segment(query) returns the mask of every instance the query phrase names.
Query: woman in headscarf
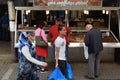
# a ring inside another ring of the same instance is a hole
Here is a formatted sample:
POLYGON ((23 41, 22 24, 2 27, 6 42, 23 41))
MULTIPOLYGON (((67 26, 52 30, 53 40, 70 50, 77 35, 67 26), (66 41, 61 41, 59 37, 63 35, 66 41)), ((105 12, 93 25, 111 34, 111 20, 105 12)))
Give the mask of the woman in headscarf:
POLYGON ((39 65, 46 67, 47 65, 47 63, 43 62, 41 62, 35 59, 35 55, 34 46, 32 45, 32 41, 34 41, 34 37, 30 34, 32 33, 24 32, 22 32, 19 37, 18 44, 18 57, 19 61, 18 66, 18 75, 17 80, 40 80, 39 77, 36 67, 36 64, 39 65))

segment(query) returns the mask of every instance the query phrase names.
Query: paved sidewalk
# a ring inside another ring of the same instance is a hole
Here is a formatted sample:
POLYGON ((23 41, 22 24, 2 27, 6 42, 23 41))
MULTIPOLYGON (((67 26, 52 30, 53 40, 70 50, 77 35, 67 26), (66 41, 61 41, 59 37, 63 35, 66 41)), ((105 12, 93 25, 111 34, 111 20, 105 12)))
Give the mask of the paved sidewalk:
MULTIPOLYGON (((0 42, 1 46, 0 47, 0 80, 16 80, 17 74, 17 63, 12 62, 12 58, 10 52, 10 44, 8 43, 0 42)), ((118 64, 114 62, 102 62, 100 66, 100 76, 94 80, 120 80, 120 64, 118 64)), ((71 65, 73 69, 74 79, 72 80, 89 80, 84 77, 87 73, 88 66, 86 62, 70 62, 71 65)), ((48 70, 49 70, 48 73, 39 73, 41 78, 41 80, 47 80, 47 78, 54 69, 54 65, 51 63, 49 63, 48 70)))
MULTIPOLYGON (((108 63, 101 63, 100 75, 99 78, 94 79, 96 80, 120 80, 120 64, 113 63, 109 62, 111 63, 106 62, 108 63)), ((15 80, 17 76, 17 63, 15 63, 11 62, 8 58, 8 61, 6 58, 6 61, 2 60, 4 61, 0 61, 0 80, 15 80)), ((75 62, 73 63, 72 61, 71 65, 73 69, 74 79, 72 80, 89 80, 84 77, 87 73, 87 63, 75 62)), ((54 68, 54 66, 49 64, 48 70, 49 69, 48 73, 39 73, 41 78, 41 80, 47 80, 47 78, 53 70, 54 68)))

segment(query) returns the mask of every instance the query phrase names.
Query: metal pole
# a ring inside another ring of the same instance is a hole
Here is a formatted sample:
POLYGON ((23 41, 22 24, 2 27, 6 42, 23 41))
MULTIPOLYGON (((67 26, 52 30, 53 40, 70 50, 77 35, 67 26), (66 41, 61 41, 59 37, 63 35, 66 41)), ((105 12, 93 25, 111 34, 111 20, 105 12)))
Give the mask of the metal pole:
MULTIPOLYGON (((15 26, 15 37, 14 42, 14 46, 16 46, 17 40, 17 19, 18 11, 16 9, 16 14, 15 23, 16 21, 15 26)), ((24 25, 22 25, 18 28, 22 28, 20 27, 24 25)))
POLYGON ((111 11, 109 11, 109 19, 108 26, 108 30, 112 30, 110 29, 111 17, 111 11))
POLYGON ((10 32, 11 44, 11 48, 12 60, 14 61, 18 60, 17 59, 14 46, 14 42, 15 30, 15 11, 13 1, 8 1, 8 6, 9 18, 9 22, 10 32))
POLYGON ((68 27, 69 25, 69 20, 68 17, 69 19, 68 15, 69 11, 67 10, 65 10, 65 21, 68 27))
POLYGON ((119 33, 119 41, 120 39, 120 10, 117 10, 118 19, 118 23, 119 33))
POLYGON ((21 17, 22 27, 24 24, 24 10, 22 10, 21 13, 21 17))

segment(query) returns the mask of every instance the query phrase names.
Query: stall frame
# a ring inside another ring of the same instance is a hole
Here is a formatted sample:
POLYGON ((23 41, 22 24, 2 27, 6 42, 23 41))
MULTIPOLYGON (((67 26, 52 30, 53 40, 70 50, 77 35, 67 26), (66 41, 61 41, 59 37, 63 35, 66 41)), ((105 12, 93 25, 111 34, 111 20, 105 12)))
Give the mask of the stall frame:
MULTIPOLYGON (((23 19, 24 17, 23 18, 24 11, 29 10, 39 10, 37 11, 42 10, 67 10, 67 11, 71 10, 75 11, 73 10, 108 10, 110 12, 113 10, 117 11, 118 19, 119 23, 118 21, 119 25, 118 23, 119 27, 119 40, 120 38, 120 7, 103 7, 93 6, 89 7, 85 6, 87 7, 72 6, 54 6, 56 7, 52 6, 41 6, 37 7, 15 7, 16 11, 15 27, 15 42, 14 40, 15 43, 14 44, 16 48, 18 45, 17 41, 18 37, 17 39, 18 36, 17 33, 23 31, 32 31, 33 33, 34 29, 17 29, 17 25, 18 27, 17 23, 17 19, 18 11, 21 11, 22 24, 24 24, 23 20, 25 19, 23 19)), ((106 30, 101 30, 101 32, 110 32, 114 38, 115 38, 117 42, 112 42, 106 43, 108 42, 103 42, 103 46, 106 48, 120 48, 120 42, 119 41, 113 33, 110 28, 110 15, 112 14, 109 14, 109 18, 108 29, 106 30)), ((84 45, 84 43, 76 42, 70 42, 69 48, 70 47, 83 47, 84 45)), ((83 32, 86 32, 86 30, 71 30, 74 32, 81 32, 79 33, 83 32)), ((49 46, 52 46, 50 43, 49 41, 49 46)), ((64 17, 67 19, 68 21, 68 17, 64 17)), ((45 30, 48 32, 49 32, 49 30, 45 30)), ((67 24, 69 24, 68 22, 67 24)))

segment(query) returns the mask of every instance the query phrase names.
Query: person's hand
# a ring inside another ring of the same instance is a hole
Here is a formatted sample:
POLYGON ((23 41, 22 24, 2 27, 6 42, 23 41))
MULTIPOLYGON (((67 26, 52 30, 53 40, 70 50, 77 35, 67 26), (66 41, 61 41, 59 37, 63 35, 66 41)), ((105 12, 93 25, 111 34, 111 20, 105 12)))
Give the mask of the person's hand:
POLYGON ((44 61, 42 65, 44 66, 42 67, 47 67, 49 65, 45 62, 44 61))
POLYGON ((58 66, 58 63, 56 63, 55 68, 59 67, 58 66))

